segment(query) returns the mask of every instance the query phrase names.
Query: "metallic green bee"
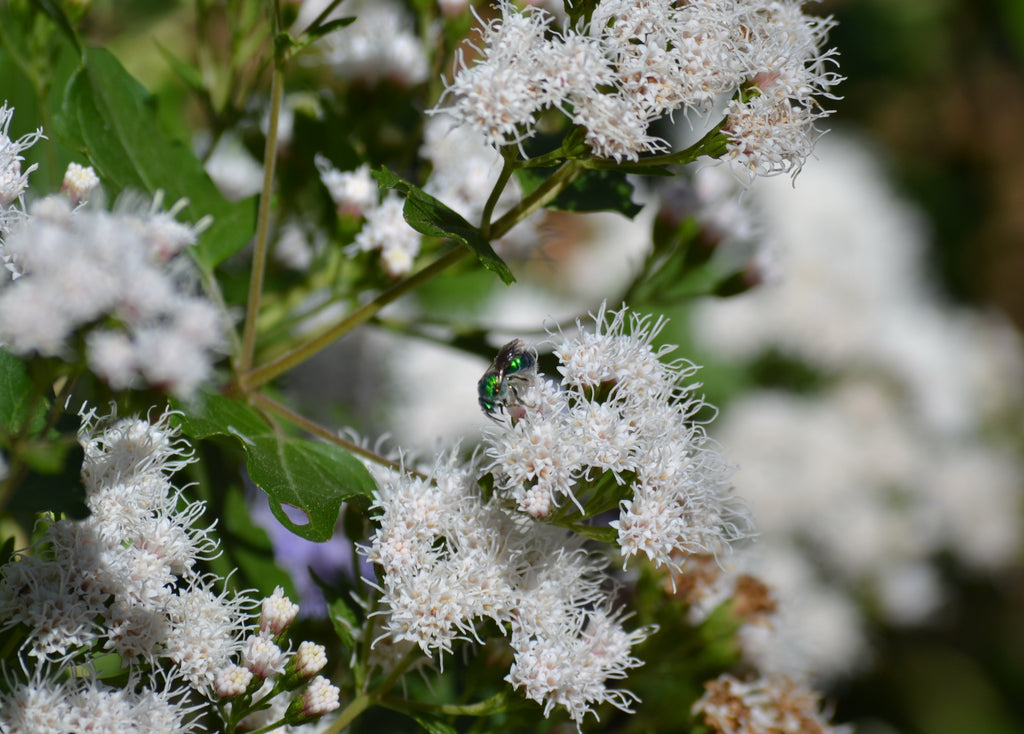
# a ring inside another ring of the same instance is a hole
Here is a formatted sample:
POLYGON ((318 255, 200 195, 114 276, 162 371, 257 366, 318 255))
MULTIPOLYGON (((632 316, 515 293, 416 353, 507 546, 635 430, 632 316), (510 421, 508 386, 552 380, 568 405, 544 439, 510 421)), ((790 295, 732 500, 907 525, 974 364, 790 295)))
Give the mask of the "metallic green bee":
MULTIPOLYGON (((502 347, 490 366, 478 383, 478 392, 479 404, 487 416, 495 420, 496 411, 508 410, 517 403, 519 389, 526 386, 536 375, 536 359, 521 339, 514 339, 502 347)), ((521 418, 521 415, 513 415, 514 418, 521 418)), ((516 412, 522 412, 521 408, 516 412)))

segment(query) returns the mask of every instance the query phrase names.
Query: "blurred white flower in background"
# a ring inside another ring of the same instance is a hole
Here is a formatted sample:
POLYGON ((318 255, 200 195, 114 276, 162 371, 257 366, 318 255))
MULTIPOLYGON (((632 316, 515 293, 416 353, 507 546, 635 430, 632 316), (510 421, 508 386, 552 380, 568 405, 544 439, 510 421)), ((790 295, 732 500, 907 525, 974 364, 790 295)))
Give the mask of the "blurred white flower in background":
MULTIPOLYGON (((329 33, 316 44, 320 51, 320 61, 330 67, 338 77, 363 82, 372 86, 386 79, 406 87, 424 81, 428 74, 428 61, 421 40, 414 31, 412 17, 403 4, 390 0, 356 0, 344 4, 334 17, 355 16, 356 20, 342 33, 329 33)), ((328 4, 319 0, 315 2, 305 2, 294 26, 298 29, 305 29, 328 4)))
POLYGON ((999 315, 953 305, 942 298, 925 261, 928 234, 921 216, 888 185, 877 156, 854 139, 835 135, 825 138, 793 188, 788 181, 762 181, 750 194, 776 244, 780 278, 737 297, 700 304, 691 321, 699 342, 716 361, 751 362, 772 350, 821 374, 823 388, 798 394, 780 389, 746 392, 724 406, 712 434, 730 449, 730 459, 740 466, 734 482, 750 503, 760 535, 758 572, 790 602, 780 625, 798 625, 810 652, 806 666, 821 675, 842 674, 854 658, 834 650, 837 639, 866 653, 868 645, 855 610, 859 602, 862 614, 895 624, 922 624, 947 600, 938 557, 950 557, 970 572, 994 570, 1017 559, 1022 541, 1021 504, 1024 467, 1013 447, 1019 437, 1024 363, 1019 337, 999 315), (808 622, 829 606, 845 628, 808 622))

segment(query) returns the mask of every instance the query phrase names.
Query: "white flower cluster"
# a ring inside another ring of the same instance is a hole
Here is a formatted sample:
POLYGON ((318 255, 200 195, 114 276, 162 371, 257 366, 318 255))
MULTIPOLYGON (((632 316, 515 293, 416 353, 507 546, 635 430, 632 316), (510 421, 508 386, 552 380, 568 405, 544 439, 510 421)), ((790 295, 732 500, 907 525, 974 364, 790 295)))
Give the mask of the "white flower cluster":
MULTIPOLYGON (((422 158, 430 162, 432 169, 424 189, 472 223, 479 221, 488 197, 494 186, 502 167, 502 159, 499 153, 489 145, 479 131, 466 125, 461 125, 449 115, 437 114, 427 119, 424 126, 424 142, 420 152, 422 158)), ((520 252, 535 249, 538 237, 536 221, 545 214, 538 211, 493 244, 500 255, 508 255, 511 248, 520 252)), ((517 180, 513 176, 501 192, 494 214, 498 216, 521 200, 523 192, 517 180)))
POLYGON ((21 153, 43 137, 41 128, 16 140, 11 140, 8 134, 15 110, 5 102, 0 108, 0 243, 7 233, 24 215, 23 208, 17 205, 23 203, 24 192, 28 185, 28 177, 39 165, 35 164, 23 171, 20 165, 24 159, 21 153))
POLYGON ((841 79, 829 69, 835 53, 821 50, 833 20, 804 15, 801 0, 600 0, 589 22, 576 29, 553 30, 551 14, 535 7, 520 12, 507 0, 497 3, 501 15, 483 26, 480 56, 471 66, 460 58, 460 69, 446 90, 442 108, 483 133, 494 147, 519 143, 535 134, 537 114, 543 110, 556 107, 586 131, 586 142, 597 157, 636 161, 641 154, 666 151, 666 142, 650 133, 650 124, 679 110, 705 115, 729 96, 724 130, 729 138, 728 156, 753 176, 798 170, 813 146, 813 121, 827 115, 817 100, 841 79))
POLYGON ((236 704, 251 712, 243 717, 239 725, 243 730, 270 729, 277 728, 283 720, 296 723, 334 711, 339 707, 340 689, 318 674, 327 664, 326 650, 323 645, 302 641, 294 654, 279 647, 287 630, 298 614, 300 608, 286 597, 282 588, 278 586, 272 595, 263 600, 259 630, 246 639, 239 655, 240 664, 230 663, 217 671, 213 686, 215 694, 224 701, 224 710, 233 715, 236 704), (300 687, 304 689, 298 696, 284 695, 300 687), (254 679, 262 685, 253 685, 254 679))
POLYGON ((403 216, 404 198, 390 191, 380 200, 378 194, 378 188, 371 176, 368 164, 364 164, 355 170, 343 172, 334 168, 325 157, 317 155, 316 162, 321 180, 329 192, 339 212, 351 216, 364 218, 364 223, 353 243, 344 249, 346 254, 353 255, 362 252, 380 251, 381 266, 390 277, 397 278, 409 274, 420 249, 422 238, 420 234, 409 226, 403 216))
POLYGON ((815 548, 815 560, 829 583, 870 595, 878 611, 891 622, 906 624, 921 622, 941 604, 945 592, 935 559, 947 552, 972 569, 997 568, 1017 558, 1024 534, 1020 517, 1022 466, 1011 450, 986 445, 977 438, 947 441, 928 433, 878 383, 852 381, 814 398, 793 396, 779 391, 754 393, 730 405, 721 422, 721 438, 736 446, 743 466, 739 479, 745 495, 756 509, 767 542, 788 547, 793 554, 809 545, 815 548), (804 458, 798 462, 791 459, 797 449, 804 458))
POLYGON ((60 661, 72 660, 100 649, 116 653, 127 663, 168 660, 189 684, 202 690, 213 681, 214 674, 240 647, 246 613, 246 599, 214 591, 217 579, 197 572, 196 561, 213 557, 217 545, 207 530, 193 526, 205 508, 201 502, 187 502, 170 481, 170 475, 191 461, 165 414, 155 424, 139 419, 116 420, 85 411, 79 440, 85 451, 82 474, 90 516, 83 520, 62 519, 44 528, 37 543, 0 569, 0 617, 6 630, 23 623, 27 632, 27 654, 41 660, 60 661))
POLYGON ((795 190, 783 181, 760 181, 748 194, 776 242, 782 280, 730 299, 700 305, 692 322, 708 358, 740 364, 772 351, 826 378, 819 391, 799 394, 778 388, 747 393, 726 405, 716 425, 716 437, 731 448, 740 467, 735 484, 758 518, 760 574, 793 603, 781 611, 808 641, 806 667, 820 674, 843 674, 869 650, 863 629, 865 617, 897 624, 919 624, 945 603, 942 559, 954 559, 968 572, 995 570, 1018 560, 1024 537, 1021 512, 1024 471, 1019 454, 1024 352, 1019 335, 995 315, 952 306, 936 296, 925 266, 926 235, 919 217, 888 185, 877 158, 856 141, 838 136, 826 139, 795 190))
POLYGON ((30 682, 16 684, 0 695, 0 729, 6 734, 66 734, 70 732, 147 732, 153 734, 189 734, 207 731, 196 717, 190 715, 195 709, 172 691, 173 680, 167 680, 159 687, 139 687, 139 677, 131 676, 125 687, 113 687, 103 682, 96 673, 79 667, 70 674, 38 674, 30 682))
POLYGON ((129 199, 114 213, 86 207, 73 210, 67 197, 54 195, 35 202, 30 215, 6 238, 4 254, 16 277, 0 288, 0 336, 7 348, 17 353, 75 357, 84 330, 84 349, 91 369, 117 390, 149 384, 184 396, 194 391, 211 373, 214 356, 223 347, 225 320, 220 310, 204 297, 191 294, 187 285, 193 278, 184 250, 195 243, 204 223, 192 226, 176 221, 176 215, 185 204, 184 200, 165 212, 159 195, 149 205, 129 199))
POLYGON ((451 652, 454 641, 477 639, 476 624, 488 618, 511 630, 510 642, 516 657, 506 680, 545 707, 545 716, 556 706, 563 706, 578 724, 594 706, 606 701, 626 711, 634 698, 628 691, 608 688, 608 681, 625 677, 627 670, 642 663, 631 655, 631 648, 654 631, 648 627, 626 632, 603 584, 605 561, 587 552, 576 536, 551 526, 532 523, 495 500, 483 501, 475 470, 453 467, 454 460, 437 464, 429 481, 397 473, 381 483, 375 506, 381 510, 380 526, 363 552, 383 569, 384 634, 377 644, 416 643, 426 652, 451 652))
POLYGON ((536 518, 547 517, 568 498, 582 510, 592 501, 605 498, 589 496, 596 490, 602 494, 624 491, 618 519, 610 523, 618 532, 618 543, 625 556, 644 555, 657 565, 676 569, 689 553, 719 554, 750 532, 750 521, 741 502, 731 492, 730 469, 706 434, 698 414, 706 405, 694 392, 698 384, 682 385, 698 368, 683 359, 667 363, 661 359, 675 347, 652 348, 652 342, 665 323, 622 310, 605 312, 604 306, 596 316, 593 333, 580 327, 575 337, 556 337, 555 350, 562 378, 559 386, 538 378, 531 388, 521 392, 517 406, 524 414, 520 420, 504 422, 488 436, 488 470, 494 474, 497 491, 511 498, 522 512, 536 518))
POLYGON ((727 603, 738 626, 735 637, 745 670, 756 670, 763 676, 781 676, 803 681, 813 681, 856 670, 865 664, 869 655, 857 611, 846 597, 835 589, 803 580, 814 573, 806 556, 797 548, 782 548, 774 543, 759 542, 739 549, 727 559, 717 560, 709 556, 689 559, 682 572, 671 579, 672 593, 687 604, 686 621, 696 628, 727 603))
MULTIPOLYGON (((381 266, 390 277, 397 278, 409 273, 420 250, 422 236, 406 223, 403 216, 404 198, 390 191, 381 199, 367 163, 352 171, 339 171, 325 157, 318 155, 315 161, 322 182, 327 189, 339 213, 346 216, 364 219, 363 227, 346 251, 350 255, 361 252, 380 251, 381 266)), ((437 115, 426 122, 421 156, 431 164, 432 171, 423 189, 471 222, 477 222, 501 169, 501 156, 486 144, 475 129, 459 125, 448 115, 437 115)), ((521 225, 496 244, 524 248, 536 241, 536 228, 521 225)), ((513 179, 502 192, 497 213, 519 201, 522 191, 513 179)))
POLYGON ((692 553, 719 554, 750 531, 750 522, 727 482, 730 471, 706 436, 697 414, 705 404, 693 394, 696 386, 679 384, 697 369, 686 361, 662 362, 672 347, 653 349, 652 342, 664 324, 623 310, 608 312, 604 308, 595 316, 596 330, 561 338, 554 351, 561 363, 561 387, 530 375, 518 375, 514 395, 498 390, 504 409, 498 427, 488 433, 483 463, 458 468, 454 459, 438 462, 428 480, 397 473, 382 479, 376 505, 380 524, 364 554, 383 569, 382 601, 385 633, 377 643, 416 643, 426 652, 451 652, 456 640, 477 640, 477 623, 488 618, 509 629, 515 660, 506 680, 545 707, 545 715, 559 705, 577 722, 602 701, 628 712, 635 699, 628 690, 608 688, 608 681, 624 677, 629 669, 642 663, 630 651, 653 631, 649 627, 627 632, 605 586, 607 560, 587 551, 581 539, 548 522, 559 508, 620 507, 619 519, 613 522, 625 558, 637 554, 678 570, 692 553), (495 489, 485 502, 480 487, 481 479, 495 489))
MULTIPOLYGON (((391 0, 358 0, 346 4, 342 10, 346 16, 356 16, 356 20, 341 32, 330 33, 317 43, 322 62, 331 67, 337 76, 374 85, 386 80, 405 86, 410 86, 426 80, 428 72, 428 60, 421 41, 412 28, 411 17, 402 4, 391 0)), ((304 19, 309 23, 324 6, 324 2, 303 2, 303 11, 297 25, 301 27, 304 19)))

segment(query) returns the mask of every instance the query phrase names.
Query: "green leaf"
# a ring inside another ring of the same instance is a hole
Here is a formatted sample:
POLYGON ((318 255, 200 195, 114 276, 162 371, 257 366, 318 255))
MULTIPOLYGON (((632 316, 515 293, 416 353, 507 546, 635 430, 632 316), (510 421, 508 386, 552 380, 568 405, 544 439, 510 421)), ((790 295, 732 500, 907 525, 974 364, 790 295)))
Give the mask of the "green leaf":
POLYGON ((66 142, 79 146, 97 169, 106 188, 115 195, 126 189, 134 189, 151 194, 163 189, 170 203, 186 197, 190 203, 182 212, 183 217, 194 223, 207 214, 213 217, 213 224, 202 233, 194 254, 201 265, 210 269, 241 249, 251 238, 255 221, 255 198, 233 204, 224 198, 204 170, 202 165, 185 144, 161 135, 152 95, 124 69, 115 57, 105 50, 89 48, 84 51, 82 65, 72 77, 65 92, 61 121, 66 142))
POLYGON ((42 440, 28 443, 21 447, 19 454, 29 468, 41 474, 54 475, 62 473, 71 457, 74 469, 80 468, 83 455, 77 442, 73 437, 66 437, 62 440, 42 440))
POLYGON ((179 58, 162 44, 154 40, 154 45, 176 76, 195 92, 202 94, 207 94, 206 84, 199 69, 179 58))
POLYGON ((563 0, 564 9, 569 18, 570 23, 572 27, 578 27, 582 24, 590 22, 592 15, 600 0, 563 0))
POLYGON ((175 408, 185 413, 180 422, 182 431, 192 438, 201 439, 216 435, 231 437, 239 441, 247 456, 247 467, 251 480, 269 496, 271 509, 279 522, 297 535, 320 543, 332 537, 342 502, 353 502, 367 509, 376 486, 363 464, 342 448, 330 444, 285 436, 275 432, 254 409, 242 402, 219 395, 205 395, 193 404, 176 403, 175 408), (284 504, 305 513, 307 523, 297 523, 287 515, 284 504))
POLYGON ((15 550, 15 539, 13 535, 9 535, 0 546, 0 566, 7 564, 10 560, 15 550))
POLYGON ((34 437, 41 432, 45 424, 47 401, 41 400, 33 401, 33 396, 37 394, 26 364, 5 350, 0 349, 0 428, 9 433, 22 433, 34 437))
POLYGON ((78 519, 88 516, 89 512, 85 504, 85 490, 81 480, 81 468, 85 453, 77 441, 69 437, 68 441, 51 443, 49 454, 45 456, 29 451, 25 454, 26 462, 34 464, 37 471, 31 472, 19 486, 8 508, 12 513, 29 516, 44 512, 52 512, 78 519), (42 468, 46 473, 39 473, 42 468))
POLYGON ((494 251, 489 242, 479 230, 450 208, 421 189, 405 181, 383 166, 380 171, 372 172, 380 187, 398 190, 406 196, 403 212, 405 220, 414 230, 429 236, 450 238, 467 246, 475 252, 482 265, 498 275, 506 285, 516 281, 508 267, 494 251))
MULTIPOLYGON (((350 650, 354 650, 356 646, 355 630, 359 629, 361 625, 359 618, 353 609, 344 599, 339 596, 328 602, 328 616, 335 631, 342 643, 350 650)), ((316 580, 325 593, 329 592, 330 587, 316 580)))
POLYGON ((570 528, 577 534, 588 539, 614 545, 617 541, 618 531, 614 528, 603 526, 595 526, 576 524, 570 528))
MULTIPOLYGON (((599 211, 616 211, 630 218, 634 217, 643 207, 632 201, 633 186, 626 178, 625 173, 606 169, 590 169, 581 173, 571 185, 548 204, 546 208, 568 211, 582 212, 599 211)), ((551 176, 553 168, 522 168, 516 170, 516 176, 527 195, 551 176)))
POLYGON ((439 719, 422 714, 415 714, 412 717, 422 729, 430 734, 456 734, 457 730, 451 725, 439 719))
POLYGON ((70 42, 79 53, 81 49, 75 30, 61 7, 56 3, 51 0, 32 0, 32 2, 39 10, 51 19, 70 42))
POLYGON ((307 45, 329 34, 334 31, 351 24, 357 19, 356 16, 346 16, 326 21, 319 25, 310 28, 303 32, 303 38, 300 40, 303 46, 307 45))

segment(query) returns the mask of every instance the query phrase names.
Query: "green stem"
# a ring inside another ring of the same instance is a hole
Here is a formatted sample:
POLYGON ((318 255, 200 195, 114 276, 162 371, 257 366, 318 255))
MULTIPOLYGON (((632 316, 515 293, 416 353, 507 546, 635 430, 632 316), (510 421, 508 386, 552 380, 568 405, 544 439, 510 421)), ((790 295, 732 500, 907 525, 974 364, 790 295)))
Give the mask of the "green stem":
MULTIPOLYGON (((713 158, 718 158, 725 151, 729 139, 721 132, 729 118, 724 118, 710 130, 698 141, 684 150, 641 158, 637 161, 627 164, 631 168, 691 163, 703 155, 713 158)), ((606 160, 593 160, 589 162, 589 167, 603 169, 616 169, 621 168, 622 164, 606 160)))
POLYGON ((491 216, 515 168, 515 163, 511 155, 507 152, 507 148, 503 148, 501 152, 503 160, 503 167, 484 207, 481 217, 480 231, 484 238, 489 239, 491 224, 491 216))
POLYGON ((236 369, 244 388, 246 378, 252 366, 255 349, 258 317, 268 250, 268 236, 277 143, 278 122, 283 93, 283 75, 279 64, 276 60, 272 72, 271 91, 270 118, 264 155, 264 178, 258 214, 256 237, 246 315, 243 333, 241 350, 236 369))
POLYGON ((528 196, 490 226, 489 238, 498 239, 510 230, 514 226, 551 201, 572 184, 588 164, 578 160, 569 160, 564 163, 546 180, 528 196))
POLYGON ((380 701, 381 706, 404 713, 410 711, 427 711, 443 715, 460 716, 485 716, 498 710, 498 706, 507 700, 507 694, 503 691, 485 700, 470 704, 435 704, 404 700, 395 701, 385 698, 380 701))
MULTIPOLYGON (((372 318, 385 306, 431 279, 469 255, 472 250, 462 247, 456 247, 426 267, 399 282, 316 337, 266 364, 247 371, 239 369, 238 384, 244 392, 256 389, 312 357, 356 327, 372 318)), ((588 164, 577 160, 568 160, 528 196, 489 227, 486 235, 491 239, 500 238, 518 223, 551 201, 572 184, 588 164)), ((503 169, 503 176, 510 176, 512 171, 503 169)))
POLYGON ((399 282, 344 318, 338 323, 313 339, 267 364, 256 368, 239 376, 239 384, 243 389, 252 390, 265 384, 315 355, 360 324, 370 319, 385 306, 439 274, 449 267, 459 262, 472 252, 466 247, 456 247, 426 267, 399 282))
POLYGON ((337 734, 342 731, 363 712, 373 705, 377 704, 405 673, 408 668, 418 656, 418 648, 414 648, 377 689, 371 692, 362 692, 356 695, 339 716, 327 729, 323 730, 321 734, 337 734))

